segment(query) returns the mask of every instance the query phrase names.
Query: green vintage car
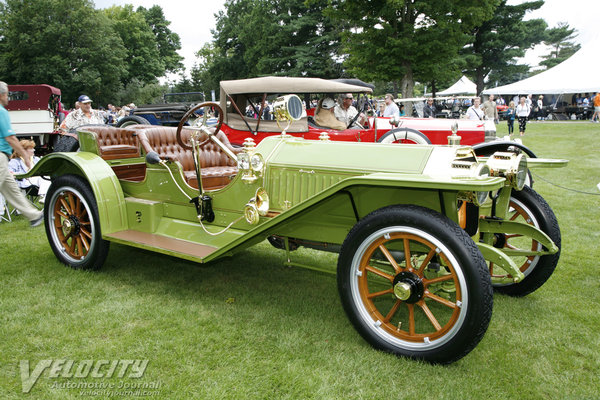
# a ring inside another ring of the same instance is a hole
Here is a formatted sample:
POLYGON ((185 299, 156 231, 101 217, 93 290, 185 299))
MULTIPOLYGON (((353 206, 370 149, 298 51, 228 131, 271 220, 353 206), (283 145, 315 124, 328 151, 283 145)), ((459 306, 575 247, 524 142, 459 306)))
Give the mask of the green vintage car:
MULTIPOLYGON (((459 145, 457 136, 451 134, 448 146, 406 145, 330 141, 325 133, 318 141, 287 136, 287 126, 302 115, 302 105, 298 96, 289 95, 278 98, 274 109, 283 134, 264 139, 256 146, 249 137, 242 148, 234 148, 219 129, 222 121, 211 127, 199 120, 192 127, 184 125, 195 109, 189 111, 177 128, 139 125, 126 128, 95 126, 79 129, 81 152, 48 154, 29 174, 52 176, 45 209, 45 227, 50 246, 60 262, 77 269, 98 269, 104 264, 111 241, 203 263, 229 256, 268 238, 272 244, 288 252, 288 264, 293 265, 293 250, 300 246, 338 252, 337 279, 342 305, 355 328, 375 348, 407 357, 439 363, 450 363, 469 353, 483 337, 492 314, 493 288, 519 297, 536 289, 549 278, 557 264, 560 250, 560 233, 555 216, 545 201, 525 184, 529 162, 541 167, 562 166, 566 161, 536 159, 527 160, 524 154, 498 152, 486 159, 478 159, 471 148, 459 145)), ((218 103, 203 103, 204 115, 223 115, 218 103)))

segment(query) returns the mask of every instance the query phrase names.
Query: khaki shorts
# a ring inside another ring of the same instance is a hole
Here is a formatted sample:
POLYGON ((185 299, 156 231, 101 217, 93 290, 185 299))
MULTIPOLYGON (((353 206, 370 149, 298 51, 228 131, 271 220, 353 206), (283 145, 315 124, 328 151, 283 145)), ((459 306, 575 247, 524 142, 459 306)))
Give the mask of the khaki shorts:
POLYGON ((596 106, 594 107, 595 111, 595 112, 599 112, 600 114, 600 106, 596 106))

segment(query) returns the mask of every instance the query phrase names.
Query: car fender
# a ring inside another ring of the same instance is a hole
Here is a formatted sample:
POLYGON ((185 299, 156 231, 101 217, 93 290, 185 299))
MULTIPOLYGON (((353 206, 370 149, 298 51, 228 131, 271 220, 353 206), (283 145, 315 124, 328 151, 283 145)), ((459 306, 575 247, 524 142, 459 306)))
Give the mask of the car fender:
POLYGON ((100 222, 103 236, 121 230, 127 229, 127 218, 123 191, 117 178, 110 166, 101 158, 93 153, 85 152, 72 152, 70 153, 53 153, 44 157, 26 174, 17 176, 17 178, 24 178, 32 176, 42 176, 54 178, 67 174, 72 174, 80 176, 86 180, 92 189, 97 203, 100 222))
POLYGON ((530 158, 538 158, 532 150, 520 143, 515 142, 511 141, 499 140, 501 141, 495 141, 476 144, 472 146, 477 156, 489 156, 498 151, 508 151, 508 147, 514 147, 520 149, 524 153, 530 158))

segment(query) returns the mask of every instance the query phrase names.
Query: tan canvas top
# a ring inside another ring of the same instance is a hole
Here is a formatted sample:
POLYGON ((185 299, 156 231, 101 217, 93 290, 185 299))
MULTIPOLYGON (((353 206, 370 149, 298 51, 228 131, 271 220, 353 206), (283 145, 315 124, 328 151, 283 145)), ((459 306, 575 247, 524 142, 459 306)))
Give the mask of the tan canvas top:
POLYGON ((287 77, 279 77, 272 76, 268 77, 253 78, 237 80, 221 81, 220 85, 222 91, 224 90, 229 95, 246 93, 251 94, 273 93, 284 94, 317 93, 342 93, 349 92, 372 93, 371 88, 317 78, 287 77))

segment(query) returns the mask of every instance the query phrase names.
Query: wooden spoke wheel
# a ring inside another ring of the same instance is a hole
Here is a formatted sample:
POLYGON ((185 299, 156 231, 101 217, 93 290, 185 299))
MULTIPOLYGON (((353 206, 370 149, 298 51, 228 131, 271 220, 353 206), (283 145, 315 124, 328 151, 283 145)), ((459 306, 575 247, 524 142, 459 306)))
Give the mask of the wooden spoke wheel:
POLYGON ((458 225, 432 210, 414 206, 392 206, 374 212, 361 220, 351 231, 343 244, 338 265, 338 286, 344 307, 350 319, 361 335, 375 347, 395 354, 442 363, 452 362, 468 353, 482 337, 491 317, 492 303, 492 290, 484 259, 473 241, 458 225))
POLYGON ((64 175, 55 180, 48 191, 46 205, 44 212, 46 223, 46 232, 51 246, 55 254, 60 261, 74 268, 87 269, 97 269, 104 263, 108 250, 109 242, 102 240, 96 203, 93 192, 82 177, 71 175, 64 175))
MULTIPOLYGON (((509 220, 530 224, 540 229, 549 236, 560 249, 561 245, 561 236, 559 226, 556 218, 550 207, 542 197, 530 187, 526 186, 520 191, 513 191, 511 195, 509 215, 509 220)), ((497 283, 493 286, 499 291, 514 296, 523 296, 534 291, 547 281, 555 269, 560 256, 560 250, 556 254, 541 256, 514 256, 513 260, 526 277, 519 283, 497 283)), ((543 247, 540 243, 530 238, 515 234, 506 234, 504 235, 496 235, 495 247, 516 250, 542 251, 543 247)), ((508 273, 490 262, 489 269, 492 278, 513 278, 508 273)))

